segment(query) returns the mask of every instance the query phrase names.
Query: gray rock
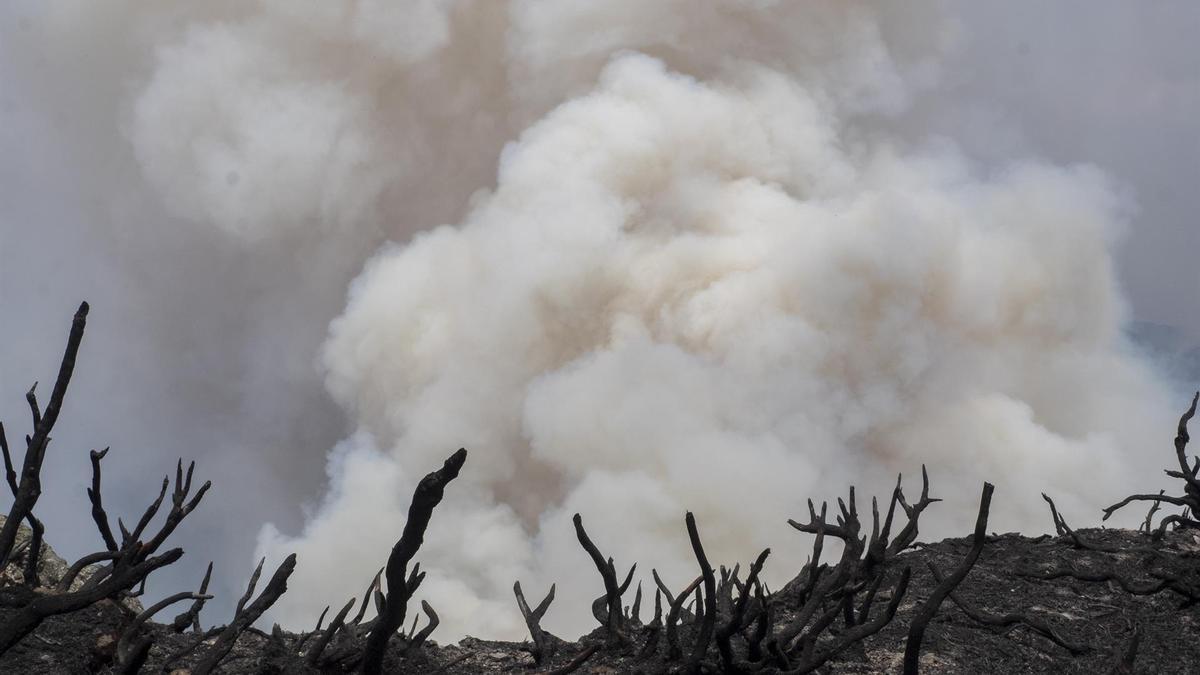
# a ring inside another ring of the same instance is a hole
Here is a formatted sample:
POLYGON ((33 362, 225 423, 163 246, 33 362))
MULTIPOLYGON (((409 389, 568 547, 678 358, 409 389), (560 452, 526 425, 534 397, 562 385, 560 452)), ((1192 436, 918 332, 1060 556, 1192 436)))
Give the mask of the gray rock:
MULTIPOLYGON (((71 563, 59 556, 43 538, 38 564, 38 575, 43 586, 49 588, 56 587, 71 567, 71 563)), ((0 571, 0 578, 13 583, 24 583, 24 570, 28 553, 27 544, 33 532, 24 522, 19 527, 14 549, 23 551, 12 560, 5 570, 0 571)), ((70 590, 76 590, 102 566, 94 564, 84 568, 71 584, 70 590)), ((121 603, 136 613, 143 611, 143 607, 137 597, 127 597, 121 603)), ((7 517, 0 514, 0 528, 6 521, 7 517)))

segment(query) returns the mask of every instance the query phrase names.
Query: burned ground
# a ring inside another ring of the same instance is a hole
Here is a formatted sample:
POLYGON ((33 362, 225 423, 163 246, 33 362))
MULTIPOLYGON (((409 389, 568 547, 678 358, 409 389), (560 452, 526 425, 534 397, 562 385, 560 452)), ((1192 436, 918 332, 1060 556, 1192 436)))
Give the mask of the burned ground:
MULTIPOLYGON (((1071 568, 1083 572, 1109 572, 1136 583, 1152 583, 1151 569, 1200 582, 1200 537, 1186 531, 1170 532, 1153 547, 1145 534, 1124 530, 1081 530, 1090 541, 1127 551, 1113 554, 1077 549, 1068 536, 1032 538, 1009 534, 989 538, 980 558, 955 594, 977 609, 999 613, 1023 613, 1042 619, 1065 639, 1087 649, 1076 655, 1021 623, 1002 628, 987 626, 972 619, 948 599, 927 630, 920 657, 922 673, 1109 673, 1120 664, 1136 626, 1141 630, 1132 673, 1192 673, 1200 662, 1200 606, 1180 607, 1189 599, 1168 589, 1152 595, 1134 595, 1114 581, 1088 583, 1068 576, 1045 581, 1024 574, 1071 568)), ((590 647, 601 646, 575 672, 584 673, 662 672, 673 664, 662 662, 663 644, 655 658, 638 658, 646 628, 635 628, 630 646, 606 649, 604 629, 600 627, 575 643, 565 643, 540 667, 535 666, 525 643, 499 642, 467 638, 456 645, 442 646, 431 640, 416 654, 403 658, 397 648, 390 651, 386 669, 399 673, 546 673, 561 669, 590 647)), ((0 671, 16 673, 70 673, 105 672, 111 665, 111 651, 129 616, 109 601, 79 612, 49 619, 35 633, 0 658, 0 671)), ((910 588, 893 621, 876 634, 832 659, 818 672, 859 674, 900 672, 910 617, 936 584, 926 563, 950 570, 972 545, 969 537, 916 546, 890 563, 889 575, 909 566, 913 571, 910 588)), ((337 667, 307 668, 301 660, 287 657, 306 636, 283 632, 279 638, 253 630, 243 634, 218 673, 348 672, 337 667)), ((142 672, 158 672, 166 655, 189 645, 194 638, 154 623, 156 639, 142 672)), ((696 627, 686 623, 680 630, 681 641, 690 644, 696 627)))

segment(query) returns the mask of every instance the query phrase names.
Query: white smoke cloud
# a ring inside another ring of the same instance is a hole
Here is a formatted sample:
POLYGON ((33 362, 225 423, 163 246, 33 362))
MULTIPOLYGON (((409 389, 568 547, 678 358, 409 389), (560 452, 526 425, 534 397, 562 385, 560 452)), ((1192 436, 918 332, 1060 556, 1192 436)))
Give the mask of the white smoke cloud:
MULTIPOLYGON (((803 80, 768 68, 744 68, 705 82, 670 72, 659 60, 629 54, 605 68, 594 91, 565 103, 523 133, 503 155, 496 187, 459 226, 439 228, 377 255, 354 286, 346 312, 334 324, 324 353, 330 389, 381 447, 347 451, 345 464, 396 463, 382 473, 432 467, 458 443, 476 449, 435 526, 423 562, 435 582, 424 594, 445 611, 450 633, 521 634, 508 594, 515 573, 563 588, 558 626, 584 631, 595 584, 568 520, 577 510, 616 559, 657 565, 679 580, 693 564, 679 521, 684 510, 696 511, 713 558, 733 563, 770 544, 780 551, 773 579, 779 584, 800 565, 802 541, 781 527, 806 496, 854 482, 883 492, 898 471, 934 466, 935 492, 962 506, 987 478, 1005 490, 994 523, 1034 528, 1044 517, 1036 492, 1050 489, 1069 510, 1082 510, 1143 472, 1127 451, 1168 428, 1165 400, 1141 365, 1120 353, 1118 328, 1124 311, 1115 288, 1108 249, 1120 229, 1120 204, 1095 170, 1024 164, 981 177, 951 148, 905 153, 885 142, 849 144, 834 102, 803 80), (480 520, 498 524, 485 531, 503 542, 479 557, 472 537, 480 520)), ((333 493, 300 537, 265 536, 266 553, 354 550, 363 532, 352 523, 383 520, 397 532, 402 503, 388 516, 377 508, 413 481, 351 481, 339 465, 332 475, 333 493)), ((281 607, 305 616, 329 600, 299 597, 281 607)), ((328 584, 330 565, 298 570, 305 585, 328 584)), ((362 581, 387 549, 382 541, 356 579, 362 581)))
MULTIPOLYGON (((1121 340, 1126 313, 1112 263, 1131 205, 1098 169, 1013 159, 979 164, 954 141, 914 133, 960 47, 964 29, 941 3, 573 0, 139 3, 61 2, 40 10, 13 53, 38 53, 38 39, 57 46, 26 66, 59 74, 37 89, 77 140, 89 197, 103 204, 115 248, 182 251, 178 285, 129 284, 154 307, 172 303, 181 289, 233 315, 187 335, 160 337, 171 357, 204 335, 237 372, 220 379, 251 402, 241 407, 286 428, 288 417, 257 401, 312 375, 309 360, 351 274, 365 264, 319 355, 326 385, 356 430, 327 457, 328 490, 300 527, 277 520, 258 535, 258 552, 275 559, 297 551, 300 565, 273 618, 306 628, 322 608, 360 594, 399 536, 414 482, 462 445, 472 454, 435 517, 419 559, 429 574, 421 589, 444 620, 438 636, 522 637, 510 587, 518 577, 532 593, 557 581, 559 597, 545 625, 566 637, 590 628, 589 604, 602 589, 568 522, 577 511, 604 552, 679 583, 695 574, 682 513, 695 511, 711 560, 732 563, 773 547, 765 577, 776 587, 801 566, 807 541, 785 525, 809 497, 885 493, 900 470, 913 486, 924 462, 944 503, 928 511, 925 537, 964 532, 981 480, 998 483, 994 527, 1046 529, 1038 491, 1050 491, 1066 513, 1087 513, 1151 473, 1170 436, 1173 401, 1121 340), (240 261, 244 285, 213 285, 240 261), (100 113, 76 116, 81 100, 100 113)), ((309 447, 264 459, 263 473, 288 473, 325 450, 309 447)), ((250 477, 253 455, 231 442, 216 466, 250 477)), ((181 406, 203 425, 230 418, 228 401, 214 408, 181 406)), ((986 124, 968 148, 993 145, 986 124)), ((303 398, 290 413, 303 419, 314 404, 303 398)))

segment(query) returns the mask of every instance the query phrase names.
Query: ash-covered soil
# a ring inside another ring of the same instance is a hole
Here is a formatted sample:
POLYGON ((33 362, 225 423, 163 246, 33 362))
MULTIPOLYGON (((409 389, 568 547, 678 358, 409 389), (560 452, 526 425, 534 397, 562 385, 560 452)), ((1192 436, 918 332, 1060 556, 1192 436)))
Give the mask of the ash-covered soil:
MULTIPOLYGON (((1169 588, 1150 593, 1170 577, 1177 588, 1200 588, 1200 536, 1190 531, 1169 532, 1160 543, 1143 534, 1123 530, 1082 530, 1077 533, 1091 546, 1119 551, 1111 553, 1080 549, 1067 537, 1030 538, 1011 534, 990 537, 978 561, 955 594, 971 608, 994 614, 1024 614, 1044 623, 1077 652, 1073 653, 1021 622, 1006 627, 982 625, 947 598, 927 629, 920 654, 921 673, 1200 673, 1200 608, 1190 604, 1185 594, 1169 588), (1081 576, 1111 576, 1109 581, 1085 581, 1069 576, 1036 578, 1070 570, 1081 576), (1138 636, 1132 670, 1122 670, 1136 628, 1138 636)), ((440 645, 432 640, 402 656, 403 640, 394 638, 384 667, 388 673, 560 673, 582 654, 592 652, 573 672, 584 673, 672 672, 683 667, 683 660, 665 661, 667 646, 662 638, 651 655, 642 654, 647 628, 632 622, 625 628, 631 642, 623 646, 607 646, 603 627, 575 642, 562 642, 553 656, 537 667, 522 644, 466 638, 456 645, 440 645)), ((106 600, 83 611, 51 618, 0 659, 0 673, 111 673, 115 643, 133 612, 106 600)), ((815 672, 829 673, 899 673, 912 616, 937 585, 927 565, 932 562, 944 575, 955 568, 970 549, 971 537, 918 545, 888 563, 888 576, 875 603, 882 607, 902 568, 911 568, 911 583, 894 619, 879 632, 846 650, 815 672)), ((354 670, 352 665, 328 665, 319 670, 304 663, 302 642, 310 646, 316 636, 247 631, 217 671, 225 673, 340 673, 354 670)), ((174 633, 168 625, 154 624, 155 643, 141 673, 161 672, 164 658, 198 640, 192 632, 174 633)), ((772 596, 778 612, 777 625, 796 610, 787 587, 772 596)), ((678 635, 686 653, 698 626, 684 622, 678 635)), ((700 667, 707 672, 722 671, 714 649, 700 667)), ((173 662, 171 672, 188 673, 188 658, 173 662)), ((833 639, 845 628, 837 621, 823 639, 833 639)), ((733 640, 739 659, 744 660, 744 640, 733 640)), ((781 672, 775 664, 758 672, 781 672)), ((599 574, 595 580, 598 595, 602 590, 599 574)))

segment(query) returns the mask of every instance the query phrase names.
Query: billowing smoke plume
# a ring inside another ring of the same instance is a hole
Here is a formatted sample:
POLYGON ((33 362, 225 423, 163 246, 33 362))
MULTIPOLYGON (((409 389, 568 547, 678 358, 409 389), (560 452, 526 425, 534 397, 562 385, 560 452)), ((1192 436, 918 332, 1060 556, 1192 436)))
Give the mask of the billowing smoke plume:
MULTIPOLYGON (((965 504, 985 476, 1006 488, 997 524, 1028 527, 1044 515, 1035 491, 1050 488, 1074 512, 1129 479, 1134 464, 1126 450, 1161 435, 1163 402, 1139 367, 1116 351, 1120 315, 1108 254, 1118 206, 1103 179, 1090 169, 1018 165, 981 178, 951 149, 904 153, 883 141, 852 141, 838 114, 839 100, 801 78, 751 64, 701 82, 644 55, 615 58, 591 91, 560 106, 525 132, 502 156, 497 185, 458 226, 439 228, 376 255, 356 284, 324 350, 330 390, 358 419, 363 433, 334 459, 333 492, 298 539, 267 532, 262 548, 273 554, 299 549, 306 583, 318 584, 346 560, 364 560, 357 581, 384 557, 414 477, 460 443, 474 449, 471 469, 442 514, 424 557, 432 578, 426 594, 468 631, 518 633, 508 594, 514 576, 564 582, 568 606, 585 611, 596 590, 568 520, 581 511, 616 559, 657 565, 681 581, 693 564, 680 522, 684 510, 696 510, 716 559, 733 561, 770 544, 787 551, 777 559, 800 562, 799 546, 779 514, 798 512, 803 497, 854 482, 883 491, 896 472, 931 464, 939 490, 951 504, 965 504)), ((310 613, 318 601, 300 598, 292 606, 310 613)))
MULTIPOLYGON (((855 483, 861 494, 886 494, 899 471, 915 484, 923 462, 945 504, 931 510, 925 537, 962 531, 982 479, 998 483, 995 527, 1045 529, 1039 491, 1051 491, 1067 513, 1084 513, 1153 475, 1178 405, 1123 342, 1126 314, 1112 257, 1133 205, 1098 169, 1015 159, 979 164, 953 141, 917 131, 964 31, 937 3, 772 2, 494 1, 300 3, 272 0, 169 5, 65 3, 40 12, 29 36, 61 41, 57 62, 93 69, 95 98, 111 102, 124 137, 97 143, 139 178, 124 208, 151 204, 181 236, 138 230, 152 241, 189 237, 259 262, 270 284, 237 319, 263 322, 244 358, 249 393, 269 396, 279 359, 305 373, 312 358, 353 430, 327 457, 328 490, 304 521, 263 527, 257 549, 270 558, 299 553, 294 588, 274 610, 284 624, 306 625, 327 605, 360 593, 398 536, 414 483, 460 445, 472 450, 467 467, 436 514, 420 558, 429 575, 420 592, 443 616, 442 636, 520 637, 522 629, 510 594, 513 580, 560 589, 546 624, 565 636, 586 630, 599 583, 568 522, 578 511, 604 552, 680 583, 695 572, 681 517, 695 511, 711 559, 731 563, 773 546, 767 577, 774 587, 800 568, 806 541, 785 525, 809 497, 829 499, 855 483), (315 344, 364 261, 321 349, 315 344), (115 54, 89 65, 84 56, 110 42, 115 54)), ((323 446, 290 449, 309 466, 323 446)), ((203 256, 187 278, 217 274, 203 256)), ((280 452, 263 466, 282 466, 291 459, 280 452)))

